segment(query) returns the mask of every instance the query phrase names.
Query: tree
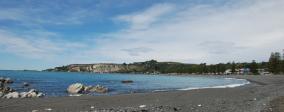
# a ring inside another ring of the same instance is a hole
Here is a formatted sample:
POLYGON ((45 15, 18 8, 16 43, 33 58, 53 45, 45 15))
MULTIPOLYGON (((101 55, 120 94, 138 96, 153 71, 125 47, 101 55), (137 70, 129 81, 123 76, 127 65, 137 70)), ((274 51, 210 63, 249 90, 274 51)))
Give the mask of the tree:
POLYGON ((257 71, 258 67, 258 66, 255 60, 254 59, 250 65, 250 71, 255 75, 259 74, 258 73, 258 69, 257 71))
POLYGON ((236 71, 236 65, 234 61, 233 61, 231 67, 231 71, 233 75, 236 71))
POLYGON ((274 52, 276 53, 271 53, 271 55, 269 59, 269 71, 274 74, 279 74, 281 70, 281 60, 280 53, 278 52, 274 52))
POLYGON ((207 73, 207 68, 206 63, 201 63, 200 66, 201 69, 199 70, 201 70, 200 73, 207 73))
POLYGON ((283 48, 283 52, 281 60, 281 71, 283 75, 284 73, 284 50, 283 48))

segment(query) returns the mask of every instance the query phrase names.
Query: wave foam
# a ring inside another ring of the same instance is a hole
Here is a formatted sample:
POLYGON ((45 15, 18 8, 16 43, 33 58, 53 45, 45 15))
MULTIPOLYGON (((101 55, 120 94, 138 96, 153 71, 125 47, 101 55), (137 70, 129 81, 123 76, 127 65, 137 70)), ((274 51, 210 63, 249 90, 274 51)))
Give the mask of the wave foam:
POLYGON ((247 83, 237 84, 232 84, 220 86, 204 87, 200 87, 190 88, 176 89, 179 90, 189 90, 202 89, 215 88, 232 88, 247 85, 245 84, 250 84, 250 82, 245 82, 247 83))

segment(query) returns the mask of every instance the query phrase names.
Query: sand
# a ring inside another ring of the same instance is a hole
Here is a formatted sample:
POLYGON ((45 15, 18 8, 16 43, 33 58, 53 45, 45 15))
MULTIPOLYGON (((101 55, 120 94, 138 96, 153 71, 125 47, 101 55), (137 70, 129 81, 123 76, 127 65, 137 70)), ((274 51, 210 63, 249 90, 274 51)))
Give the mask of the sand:
POLYGON ((66 97, 33 98, 31 99, 0 99, 0 112, 74 112, 81 112, 110 111, 132 111, 147 112, 151 111, 182 112, 261 112, 266 112, 283 110, 283 105, 284 93, 284 75, 270 76, 240 76, 234 75, 232 76, 216 76, 219 77, 223 77, 240 78, 249 80, 251 83, 247 85, 233 88, 217 88, 193 90, 164 92, 148 93, 137 93, 124 95, 106 96, 88 96, 66 97))

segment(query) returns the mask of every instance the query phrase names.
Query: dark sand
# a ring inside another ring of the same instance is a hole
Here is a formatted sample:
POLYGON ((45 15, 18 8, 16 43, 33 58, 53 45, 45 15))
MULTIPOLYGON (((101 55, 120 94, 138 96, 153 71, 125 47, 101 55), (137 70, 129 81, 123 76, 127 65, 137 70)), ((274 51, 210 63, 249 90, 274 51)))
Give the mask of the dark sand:
POLYGON ((139 93, 126 95, 106 96, 91 96, 69 97, 40 98, 24 99, 0 99, 0 112, 32 112, 32 110, 35 110, 48 112, 49 111, 44 109, 53 109, 49 112, 73 112, 101 110, 105 109, 105 110, 109 111, 111 110, 116 111, 130 108, 134 110, 137 109, 141 111, 152 110, 148 108, 156 108, 153 110, 158 111, 157 107, 166 111, 195 112, 264 112, 268 112, 272 111, 275 112, 283 110, 283 101, 284 97, 279 97, 284 95, 284 76, 277 76, 217 76, 220 77, 226 77, 243 78, 251 81, 251 84, 239 87, 233 88, 224 88, 206 89, 183 91, 164 92, 152 93, 139 93), (146 108, 139 108, 140 105, 146 105, 146 108), (90 108, 93 106, 95 108, 90 108))

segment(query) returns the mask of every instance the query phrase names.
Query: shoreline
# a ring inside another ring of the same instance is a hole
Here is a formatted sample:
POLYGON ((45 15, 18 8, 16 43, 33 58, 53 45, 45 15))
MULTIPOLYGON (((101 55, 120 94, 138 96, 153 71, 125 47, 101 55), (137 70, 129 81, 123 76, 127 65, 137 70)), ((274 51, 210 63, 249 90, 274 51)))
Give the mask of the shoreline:
POLYGON ((266 108, 270 105, 270 102, 279 97, 284 95, 284 76, 280 75, 267 76, 239 75, 226 75, 220 76, 216 75, 216 77, 232 78, 245 79, 252 83, 246 85, 232 88, 212 88, 200 89, 177 91, 156 92, 150 93, 139 93, 118 95, 108 96, 91 96, 55 97, 40 98, 22 99, 0 99, 0 110, 4 112, 10 112, 25 111, 30 112, 34 110, 40 111, 48 111, 45 109, 53 109, 50 111, 66 112, 64 111, 72 112, 87 111, 118 110, 137 110, 146 109, 151 112, 151 108, 152 109, 160 108, 166 111, 178 111, 183 112, 194 111, 208 111, 215 112, 219 111, 224 112, 228 111, 233 112, 268 112, 266 108), (140 108, 141 105, 147 107, 140 108))

